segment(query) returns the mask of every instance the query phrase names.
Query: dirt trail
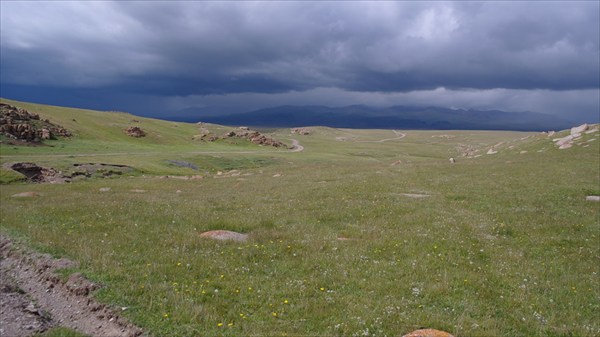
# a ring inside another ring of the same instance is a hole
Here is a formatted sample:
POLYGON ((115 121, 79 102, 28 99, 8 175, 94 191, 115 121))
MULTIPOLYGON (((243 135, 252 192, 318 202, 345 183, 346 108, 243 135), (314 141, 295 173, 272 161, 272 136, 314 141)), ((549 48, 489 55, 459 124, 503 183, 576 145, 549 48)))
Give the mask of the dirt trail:
POLYGON ((2 307, 0 321, 2 328, 2 336, 29 336, 47 329, 53 326, 62 326, 76 330, 91 336, 133 337, 142 335, 142 330, 134 326, 105 306, 95 301, 89 294, 99 286, 87 280, 79 273, 72 274, 66 281, 61 280, 55 273, 57 269, 72 267, 76 264, 66 259, 54 259, 47 255, 33 253, 15 246, 6 236, 0 235, 0 272, 2 276, 2 307))
POLYGON ((371 141, 356 141, 354 142, 365 143, 380 143, 388 141, 398 140, 403 138, 406 137, 406 134, 398 131, 396 130, 392 130, 392 131, 396 136, 397 137, 371 141))
POLYGON ((291 146, 290 152, 300 152, 304 150, 304 147, 301 145, 300 145, 299 141, 295 139, 291 139, 292 143, 292 148, 291 146))

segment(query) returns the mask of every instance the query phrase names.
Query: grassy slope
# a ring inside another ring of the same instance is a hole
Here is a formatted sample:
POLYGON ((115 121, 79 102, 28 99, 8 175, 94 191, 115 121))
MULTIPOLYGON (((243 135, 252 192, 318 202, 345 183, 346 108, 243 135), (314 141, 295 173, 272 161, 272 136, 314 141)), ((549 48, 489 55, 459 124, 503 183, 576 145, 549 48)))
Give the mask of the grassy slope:
MULTIPOLYGON (((195 144, 188 140, 196 126, 140 119, 141 127, 166 136, 160 139, 130 139, 119 134, 132 116, 120 115, 102 122, 113 131, 97 126, 92 136, 81 126, 79 139, 65 141, 65 148, 0 148, 5 153, 55 165, 98 158, 59 158, 38 156, 46 149, 56 153, 107 152, 130 146, 152 155, 106 156, 103 161, 139 165, 149 172, 192 173, 163 164, 165 159, 188 160, 212 172, 221 169, 241 169, 242 176, 211 176, 199 181, 164 180, 141 176, 79 182, 67 185, 3 185, 0 191, 1 229, 42 249, 79 260, 83 272, 108 286, 96 295, 107 303, 130 308, 123 313, 156 336, 227 335, 399 335, 422 326, 444 329, 460 336, 590 336, 600 334, 599 226, 599 204, 584 201, 585 195, 600 193, 600 163, 598 141, 566 150, 557 150, 548 137, 533 133, 453 131, 407 131, 404 139, 379 143, 355 142, 395 137, 386 130, 341 130, 317 127, 311 136, 290 135, 288 129, 275 132, 280 139, 297 138, 305 148, 305 152, 230 153, 239 149, 268 151, 251 145, 195 144), (252 240, 246 244, 212 242, 199 239, 198 234, 209 229, 228 229, 252 233, 252 240), (470 159, 461 158, 456 147, 469 143, 484 152, 499 142, 499 154, 470 159), (9 196, 29 189, 44 193, 42 199, 14 199, 9 196), (412 200, 401 193, 426 193, 430 198, 412 200), (198 147, 227 153, 193 155, 198 147), (109 193, 97 193, 99 187, 112 187, 109 193), (133 188, 144 188, 148 193, 130 193, 133 188), (450 155, 458 159, 455 165, 447 163, 450 155), (108 148, 97 146, 95 139, 101 140, 108 148)), ((38 106, 34 112, 45 112, 68 128, 74 112, 78 125, 83 123, 82 111, 55 112, 63 109, 38 106)), ((99 123, 96 113, 88 112, 89 122, 99 123)))
MULTIPOLYGON (((209 156, 230 152, 246 151, 272 153, 274 148, 259 147, 246 141, 233 140, 229 141, 207 142, 191 141, 192 137, 198 133, 198 128, 195 124, 170 122, 134 116, 126 113, 102 112, 25 103, 0 98, 0 102, 22 107, 70 130, 75 136, 69 139, 51 140, 44 143, 50 146, 27 147, 3 145, 0 150, 3 162, 30 161, 63 169, 74 163, 97 162, 132 165, 143 172, 155 174, 194 174, 188 169, 175 167, 169 164, 167 160, 177 160, 191 153, 205 153, 209 156), (148 136, 141 138, 134 138, 126 135, 124 131, 128 126, 138 126, 146 132, 148 136)), ((220 135, 232 128, 208 124, 210 131, 220 135)), ((219 169, 219 164, 209 163, 207 169, 219 169)), ((4 169, 3 175, 9 175, 4 169)))

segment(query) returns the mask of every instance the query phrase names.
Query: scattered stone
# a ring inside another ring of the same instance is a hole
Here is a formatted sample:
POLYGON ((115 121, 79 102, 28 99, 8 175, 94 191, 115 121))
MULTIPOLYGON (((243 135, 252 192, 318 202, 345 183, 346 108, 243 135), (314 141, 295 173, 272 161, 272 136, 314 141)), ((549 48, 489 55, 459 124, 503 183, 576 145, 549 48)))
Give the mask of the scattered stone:
POLYGON ((183 192, 180 190, 176 190, 175 194, 176 192, 176 194, 180 194, 183 192))
POLYGON ((146 190, 140 189, 132 189, 129 191, 136 193, 146 193, 146 190))
POLYGON ((460 144, 455 147, 455 148, 457 152, 461 153, 461 156, 471 158, 475 156, 478 151, 474 146, 465 144, 460 144))
POLYGON ((497 154, 499 152, 497 151, 492 148, 488 150, 487 153, 489 155, 497 154))
POLYGON ((102 187, 104 188, 100 188, 99 191, 102 192, 108 192, 112 189, 109 187, 102 187))
POLYGON ((278 173, 274 175, 272 176, 274 177, 281 177, 282 175, 278 173))
POLYGON ((179 176, 167 175, 165 176, 160 176, 159 179, 169 179, 188 180, 194 180, 203 179, 203 176, 201 175, 183 176, 179 176))
POLYGON ((244 234, 232 231, 224 230, 211 230, 213 231, 208 231, 200 234, 200 237, 213 239, 215 240, 226 241, 231 240, 229 241, 243 242, 248 239, 248 234, 244 234))
POLYGON ((553 131, 549 131, 547 136, 550 137, 552 136, 557 132, 553 131))
POLYGON ((134 126, 130 126, 132 127, 128 127, 125 131, 125 133, 129 136, 137 138, 144 137, 146 136, 146 132, 144 132, 140 127, 134 126))
POLYGON ((594 133, 599 131, 599 130, 598 126, 595 127, 587 131, 585 131, 585 134, 589 134, 594 133))
POLYGON ((309 128, 295 128, 291 129, 291 131, 292 134, 306 135, 310 135, 312 132, 313 131, 309 128))
POLYGON ((455 162, 455 160, 452 156, 450 159, 449 157, 449 162, 452 164, 456 163, 455 162))
POLYGON ((197 141, 204 141, 213 142, 219 139, 219 137, 207 131, 207 133, 195 135, 192 138, 192 140, 197 141))
POLYGON ((18 193, 11 196, 14 198, 30 198, 37 197, 41 196, 41 194, 37 192, 20 192, 22 193, 18 193))
POLYGON ((592 201, 599 202, 600 200, 600 196, 597 196, 594 195, 590 196, 586 196, 586 201, 592 201))
POLYGON ((403 336, 404 337, 453 337, 452 335, 446 332, 438 330, 432 329, 420 329, 412 332, 403 336))
POLYGON ((519 154, 524 154, 529 152, 525 150, 524 150, 519 152, 521 153, 519 154))
POLYGON ((400 160, 398 160, 394 162, 390 165, 392 166, 396 166, 402 164, 402 161, 400 160))
POLYGON ((77 164, 73 164, 74 169, 66 174, 65 173, 65 177, 69 178, 82 177, 89 178, 94 176, 102 178, 108 177, 116 175, 121 175, 135 170, 131 167, 126 165, 111 164, 99 163, 79 163, 77 164))
POLYGON ((572 147, 572 143, 568 142, 570 143, 566 143, 559 146, 559 149, 567 149, 572 147))
POLYGON ((587 123, 586 123, 579 126, 571 128, 570 134, 573 135, 580 134, 585 131, 588 130, 589 126, 587 123))
POLYGON ((176 166, 190 168, 190 169, 198 171, 199 169, 197 166, 191 163, 183 161, 172 160, 168 160, 169 163, 174 165, 176 166))

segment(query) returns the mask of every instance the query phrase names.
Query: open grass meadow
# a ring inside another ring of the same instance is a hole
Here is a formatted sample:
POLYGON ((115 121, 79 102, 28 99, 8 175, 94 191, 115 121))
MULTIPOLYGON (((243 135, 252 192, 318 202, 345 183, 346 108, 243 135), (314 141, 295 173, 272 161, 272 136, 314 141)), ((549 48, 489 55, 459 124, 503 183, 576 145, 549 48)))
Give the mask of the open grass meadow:
MULTIPOLYGON (((41 148, 0 144, 0 163, 25 161, 64 169, 75 163, 108 163, 134 166, 135 170, 120 177, 86 179, 67 184, 29 184, 4 168, 0 190, 1 232, 38 250, 79 261, 78 271, 105 286, 94 295, 101 301, 109 304, 153 336, 400 336, 423 326, 443 330, 458 336, 600 336, 600 203, 585 200, 586 195, 600 195, 600 153, 598 132, 584 135, 585 145, 559 151, 547 135, 538 133, 475 131, 429 131, 393 130, 348 130, 314 127, 310 135, 291 134, 289 129, 274 130, 272 137, 290 144, 294 138, 305 148, 302 152, 263 147, 246 142, 192 142, 198 125, 159 121, 127 115, 43 106, 2 100, 42 115, 76 133, 72 139, 51 141, 41 148), (216 228, 251 234, 247 242, 223 242, 200 238, 198 234, 216 228), (127 137, 121 130, 130 125, 140 126, 150 135, 138 139, 127 137), (43 194, 36 198, 11 198, 15 193, 33 191, 43 194), (200 174, 204 179, 190 180, 159 177, 200 174), (194 164, 199 170, 171 165, 173 160, 194 164), (464 151, 474 151, 475 158, 462 157, 464 151), (485 154, 493 146, 499 153, 485 154)), ((220 135, 232 128, 210 125, 220 135)))

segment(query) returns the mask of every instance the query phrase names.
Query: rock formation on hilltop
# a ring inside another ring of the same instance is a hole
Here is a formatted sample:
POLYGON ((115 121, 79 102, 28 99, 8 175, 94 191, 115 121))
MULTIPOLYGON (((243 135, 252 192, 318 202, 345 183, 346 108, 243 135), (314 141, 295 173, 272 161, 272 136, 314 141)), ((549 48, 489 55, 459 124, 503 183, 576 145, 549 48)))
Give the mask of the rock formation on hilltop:
POLYGON ((18 108, 4 103, 0 103, 0 134, 12 139, 28 142, 41 142, 42 140, 55 139, 58 137, 71 137, 72 133, 60 126, 52 123, 47 119, 41 119, 38 114, 32 113, 22 108, 18 108))
POLYGON ((257 131, 253 131, 246 127, 239 127, 238 129, 230 131, 223 136, 225 138, 237 137, 246 139, 253 143, 260 145, 264 145, 276 147, 288 147, 283 143, 275 140, 257 131))
POLYGON ((196 135, 192 137, 193 140, 208 141, 215 141, 221 139, 236 138, 240 138, 245 139, 255 144, 260 145, 270 146, 277 147, 282 147, 287 148, 287 145, 263 134, 257 131, 252 130, 247 127, 242 126, 230 131, 219 137, 211 132, 205 127, 203 123, 198 123, 199 127, 200 134, 196 135))

